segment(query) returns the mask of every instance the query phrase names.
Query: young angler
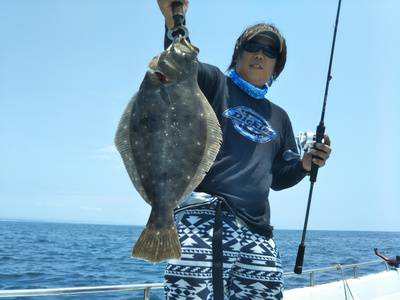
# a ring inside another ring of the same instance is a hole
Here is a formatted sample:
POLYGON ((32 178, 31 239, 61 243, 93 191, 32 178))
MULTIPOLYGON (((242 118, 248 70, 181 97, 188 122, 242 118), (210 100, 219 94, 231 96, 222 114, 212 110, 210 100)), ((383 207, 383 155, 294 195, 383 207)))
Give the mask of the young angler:
MULTIPOLYGON (((247 28, 236 41, 231 63, 226 74, 222 73, 217 67, 199 62, 198 84, 217 115, 223 134, 223 143, 216 159, 209 172, 188 200, 176 210, 176 221, 182 249, 181 260, 168 262, 165 274, 165 294, 167 299, 211 299, 222 300, 222 292, 227 299, 282 299, 283 284, 281 261, 272 236, 273 228, 270 224, 270 209, 268 199, 269 189, 280 190, 293 186, 302 180, 311 169, 312 161, 320 167, 324 166, 331 152, 329 136, 325 135, 324 144, 316 144, 314 149, 301 159, 284 160, 283 155, 286 151, 298 152, 290 120, 286 112, 266 98, 267 89, 283 70, 286 59, 286 41, 274 25, 261 23, 247 28), (223 275, 223 287, 218 288, 218 267, 223 275), (222 241, 218 241, 218 235, 221 231, 222 241), (224 265, 217 265, 222 260, 224 265)), ((159 7, 164 16, 167 28, 172 28, 174 24, 171 6, 172 0, 158 0, 159 7)), ((166 36, 165 48, 172 42, 166 36)), ((188 7, 188 1, 184 0, 184 12, 188 7)))

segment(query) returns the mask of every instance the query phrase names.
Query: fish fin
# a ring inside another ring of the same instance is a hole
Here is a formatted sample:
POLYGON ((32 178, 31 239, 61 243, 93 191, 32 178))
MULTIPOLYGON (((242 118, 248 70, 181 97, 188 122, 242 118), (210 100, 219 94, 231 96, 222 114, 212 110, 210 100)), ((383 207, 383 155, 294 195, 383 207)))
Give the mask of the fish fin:
POLYGON ((202 105, 202 109, 205 115, 207 126, 207 139, 204 147, 204 151, 202 159, 201 159, 190 183, 180 197, 177 203, 181 203, 192 192, 196 189, 196 188, 202 181, 213 164, 218 154, 223 141, 222 132, 218 119, 213 109, 204 95, 199 88, 198 92, 203 95, 202 105))
POLYGON ((207 127, 207 139, 205 147, 206 152, 205 152, 203 157, 199 164, 198 168, 193 178, 192 185, 187 189, 192 192, 201 182, 213 164, 217 156, 219 151, 222 144, 222 131, 218 120, 212 108, 208 102, 204 102, 204 110, 206 115, 207 127))
POLYGON ((147 194, 142 186, 132 153, 131 139, 130 124, 132 117, 132 112, 134 103, 137 99, 137 95, 134 95, 128 104, 123 113, 118 125, 114 140, 114 143, 117 149, 120 154, 125 167, 130 178, 136 189, 146 202, 151 205, 151 203, 148 198, 147 194))
POLYGON ((132 256, 144 259, 149 261, 158 263, 164 260, 171 259, 180 259, 181 255, 181 248, 179 240, 175 226, 171 227, 165 228, 156 228, 146 227, 141 234, 134 247, 132 252, 132 256))

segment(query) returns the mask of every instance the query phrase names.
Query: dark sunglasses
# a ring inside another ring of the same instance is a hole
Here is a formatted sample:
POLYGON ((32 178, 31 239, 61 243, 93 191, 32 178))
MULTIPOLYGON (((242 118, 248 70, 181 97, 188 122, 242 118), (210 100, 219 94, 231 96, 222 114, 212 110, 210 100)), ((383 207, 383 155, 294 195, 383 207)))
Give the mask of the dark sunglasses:
POLYGON ((244 50, 251 53, 255 53, 260 51, 261 50, 264 55, 270 58, 277 58, 279 55, 279 50, 271 45, 266 45, 256 42, 252 41, 248 41, 250 42, 245 43, 243 47, 244 50))

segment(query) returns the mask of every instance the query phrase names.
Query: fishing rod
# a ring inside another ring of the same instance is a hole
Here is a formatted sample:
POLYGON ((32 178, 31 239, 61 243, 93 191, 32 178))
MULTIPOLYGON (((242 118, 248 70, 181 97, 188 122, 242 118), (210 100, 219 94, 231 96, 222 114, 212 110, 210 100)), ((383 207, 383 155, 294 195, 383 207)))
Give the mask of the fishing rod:
MULTIPOLYGON (((295 267, 294 268, 294 273, 298 274, 302 273, 305 249, 305 241, 308 221, 311 203, 314 184, 316 181, 319 168, 316 164, 312 162, 311 170, 310 175, 310 187, 307 207, 305 219, 302 236, 301 243, 299 244, 295 267)), ((328 71, 325 90, 323 106, 321 115, 321 119, 316 131, 316 143, 321 143, 324 137, 325 131, 324 119, 328 92, 330 80, 332 79, 331 72, 332 63, 337 31, 339 16, 340 14, 341 0, 339 0, 338 5, 335 24, 333 39, 332 44, 328 71)))

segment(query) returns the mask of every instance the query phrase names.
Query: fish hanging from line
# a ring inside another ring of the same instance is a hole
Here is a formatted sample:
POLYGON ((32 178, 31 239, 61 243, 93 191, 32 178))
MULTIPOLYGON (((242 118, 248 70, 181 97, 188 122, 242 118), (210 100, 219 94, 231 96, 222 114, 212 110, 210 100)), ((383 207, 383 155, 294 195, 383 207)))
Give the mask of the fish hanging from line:
POLYGON ((197 55, 199 51, 184 38, 179 37, 166 50, 152 60, 139 90, 133 97, 126 108, 119 123, 115 138, 115 143, 134 186, 145 201, 152 206, 150 217, 132 252, 132 256, 155 262, 181 257, 181 248, 174 221, 174 210, 200 183, 214 162, 222 142, 222 134, 218 120, 212 108, 198 86, 197 80, 198 64, 197 55))

